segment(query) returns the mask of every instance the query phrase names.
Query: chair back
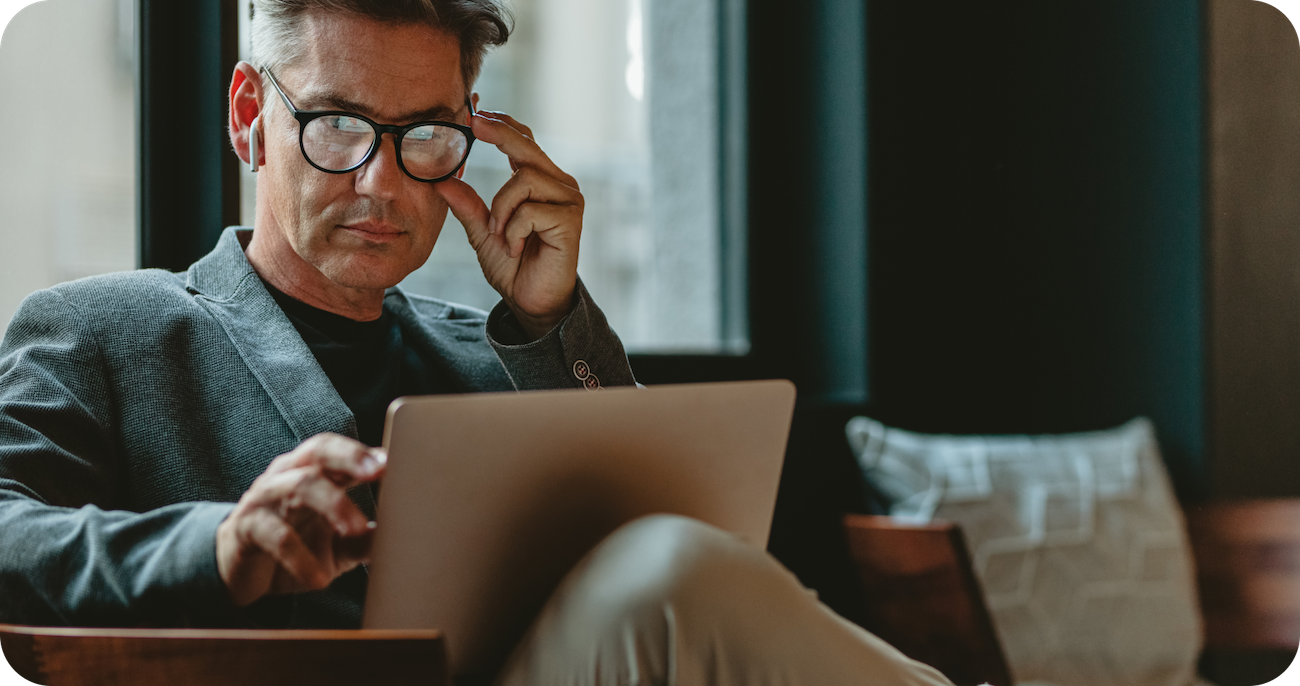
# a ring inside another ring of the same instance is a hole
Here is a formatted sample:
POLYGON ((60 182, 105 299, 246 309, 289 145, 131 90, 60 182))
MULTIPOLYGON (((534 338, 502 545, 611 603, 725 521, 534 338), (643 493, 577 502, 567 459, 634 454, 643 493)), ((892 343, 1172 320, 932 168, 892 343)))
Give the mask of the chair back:
POLYGON ((971 686, 987 683, 997 686, 1012 686, 1011 675, 959 526, 952 523, 935 521, 922 525, 902 524, 886 516, 847 515, 844 522, 850 551, 865 597, 864 616, 871 631, 912 658, 935 667, 958 686, 971 686))
POLYGON ((1247 651, 1278 650, 1295 653, 1300 634, 1300 498, 1215 503, 1188 507, 1185 513, 1196 565, 1207 650, 1247 651))

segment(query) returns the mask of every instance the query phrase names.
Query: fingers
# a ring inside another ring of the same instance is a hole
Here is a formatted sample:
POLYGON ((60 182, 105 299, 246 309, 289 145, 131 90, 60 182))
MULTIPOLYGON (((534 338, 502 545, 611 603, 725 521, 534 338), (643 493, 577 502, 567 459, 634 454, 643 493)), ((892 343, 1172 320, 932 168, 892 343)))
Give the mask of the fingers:
POLYGON ((580 225, 582 209, 571 205, 556 205, 536 203, 525 203, 515 210, 511 219, 505 227, 504 235, 511 257, 517 257, 522 254, 527 245, 528 239, 532 234, 537 234, 542 245, 562 251, 576 251, 578 237, 566 228, 576 224, 580 225))
MULTIPOLYGON (((488 118, 499 120, 505 123, 531 140, 536 142, 536 138, 532 132, 531 128, 519 122, 509 115, 503 112, 490 111, 485 113, 488 118)), ((509 157, 508 158, 512 171, 516 171, 520 168, 513 158, 509 157)))
POLYGON ((493 198, 490 210, 476 193, 460 180, 448 179, 436 187, 464 227, 487 280, 507 304, 530 339, 536 339, 553 329, 572 307, 584 202, 576 180, 556 166, 534 141, 531 129, 507 115, 495 112, 476 112, 469 120, 476 138, 499 148, 509 159, 514 175, 493 198))
POLYGON ((244 607, 270 592, 288 592, 319 589, 328 585, 333 577, 305 542, 299 532, 268 510, 258 509, 242 512, 238 508, 217 529, 217 553, 218 571, 236 606, 244 607))
POLYGON ((488 228, 490 213, 486 204, 470 186, 462 180, 453 177, 435 184, 436 191, 447 201, 449 209, 466 230, 471 247, 477 252, 481 249, 489 234, 488 228))
POLYGON ((512 128, 529 138, 535 141, 535 137, 530 127, 519 122, 507 113, 495 111, 481 111, 478 113, 483 114, 489 118, 498 120, 507 124, 512 128))
MULTIPOLYGON (((522 168, 503 186, 493 200, 488 229, 489 233, 498 233, 502 227, 508 227, 507 240, 511 257, 518 256, 522 251, 523 242, 518 233, 522 224, 515 221, 515 213, 526 204, 535 205, 540 209, 544 204, 561 210, 547 212, 544 216, 568 220, 550 228, 567 227, 580 229, 584 201, 582 195, 575 189, 557 182, 554 178, 532 168, 522 168)), ((525 232, 521 238, 528 237, 525 232)))
POLYGON ((337 576, 363 562, 368 554, 374 526, 348 497, 346 488, 380 478, 385 471, 386 453, 341 435, 323 434, 304 441, 297 449, 275 458, 218 528, 216 543, 219 573, 237 604, 247 604, 269 593, 325 588, 337 576))
POLYGON ((342 572, 348 571, 356 566, 365 562, 369 559, 373 547, 374 537, 374 531, 373 527, 362 535, 343 538, 335 538, 333 542, 333 552, 336 563, 342 572))
POLYGON ((294 450, 276 459, 268 468, 267 473, 276 473, 303 467, 319 467, 328 478, 341 488, 349 488, 358 484, 376 480, 382 476, 386 462, 386 455, 381 449, 373 449, 353 439, 338 434, 322 433, 307 439, 294 450))
POLYGON ((513 119, 500 113, 485 113, 479 112, 470 119, 475 138, 496 146, 509 157, 513 168, 517 170, 526 167, 532 167, 574 189, 578 188, 577 181, 554 164, 531 137, 531 131, 521 125, 513 123, 513 119), (520 128, 530 133, 525 134, 520 128))
POLYGON ((310 465, 291 470, 267 474, 255 484, 256 505, 269 509, 291 523, 305 522, 306 519, 293 520, 294 516, 307 513, 324 519, 339 536, 360 535, 369 529, 369 522, 347 495, 346 491, 327 476, 319 467, 310 465))
POLYGON ((246 529, 247 540, 268 554, 306 590, 314 590, 326 587, 333 579, 299 535, 297 531, 282 519, 264 510, 256 513, 247 520, 246 529))
MULTIPOLYGON (((495 145, 508 155, 515 173, 493 199, 491 210, 469 185, 454 177, 439 183, 437 187, 454 215, 466 229, 471 245, 478 253, 492 235, 501 233, 503 228, 512 224, 514 212, 524 203, 529 202, 576 206, 579 220, 584 201, 575 179, 560 169, 549 159, 532 138, 532 130, 509 115, 497 112, 478 112, 470 120, 477 138, 495 145)), ((512 259, 522 253, 524 241, 515 236, 509 243, 509 255, 512 259)), ((565 224, 572 227, 581 227, 580 221, 565 224)))

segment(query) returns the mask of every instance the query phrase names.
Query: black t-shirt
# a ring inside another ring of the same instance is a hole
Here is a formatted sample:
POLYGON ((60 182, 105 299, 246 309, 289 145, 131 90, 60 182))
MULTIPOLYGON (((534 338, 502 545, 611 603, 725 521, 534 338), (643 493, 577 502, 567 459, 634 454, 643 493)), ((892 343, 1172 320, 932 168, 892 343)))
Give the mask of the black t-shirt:
POLYGON ((413 347, 404 345, 402 327, 397 317, 385 306, 379 320, 361 322, 307 305, 283 293, 264 281, 265 286, 302 337, 337 391, 356 418, 359 439, 369 446, 379 446, 382 442, 387 407, 396 397, 453 392, 453 387, 436 361, 422 357, 413 347))

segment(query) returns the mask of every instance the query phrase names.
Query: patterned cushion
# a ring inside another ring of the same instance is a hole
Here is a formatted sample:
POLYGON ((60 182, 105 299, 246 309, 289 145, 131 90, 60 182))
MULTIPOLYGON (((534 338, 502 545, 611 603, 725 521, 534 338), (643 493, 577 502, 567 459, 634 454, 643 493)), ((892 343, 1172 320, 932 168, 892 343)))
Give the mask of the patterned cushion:
POLYGON ((868 476, 895 501, 891 515, 911 521, 950 520, 962 525, 1014 678, 1021 684, 1052 684, 1056 686, 1183 686, 1195 682, 1201 630, 1192 563, 1181 513, 1172 494, 1150 422, 1140 418, 1111 431, 1056 436, 929 436, 890 428, 860 416, 847 425, 848 439, 868 476))

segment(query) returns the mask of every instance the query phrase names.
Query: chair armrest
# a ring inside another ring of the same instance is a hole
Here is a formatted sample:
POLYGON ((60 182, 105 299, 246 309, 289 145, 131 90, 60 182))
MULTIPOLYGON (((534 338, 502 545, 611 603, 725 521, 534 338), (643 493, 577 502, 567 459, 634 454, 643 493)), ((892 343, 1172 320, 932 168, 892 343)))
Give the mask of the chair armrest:
POLYGON ((1189 537, 1196 563, 1207 649, 1236 650, 1281 650, 1294 651, 1300 638, 1300 498, 1213 503, 1186 508, 1189 537))
POLYGON ((30 681, 51 686, 166 684, 201 686, 232 684, 243 686, 279 686, 296 683, 324 686, 369 684, 404 685, 448 684, 444 643, 437 631, 304 631, 89 629, 27 627, 0 625, 0 645, 14 670, 30 681))

